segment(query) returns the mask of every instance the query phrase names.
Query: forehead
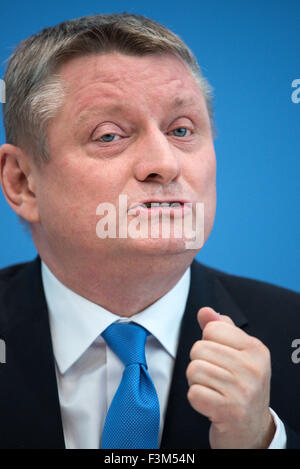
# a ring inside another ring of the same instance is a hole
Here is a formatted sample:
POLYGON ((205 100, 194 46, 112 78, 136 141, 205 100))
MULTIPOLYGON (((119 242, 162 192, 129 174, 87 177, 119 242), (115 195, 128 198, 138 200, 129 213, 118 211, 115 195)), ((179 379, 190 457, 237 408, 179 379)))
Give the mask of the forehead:
POLYGON ((67 89, 67 95, 66 99, 75 104, 78 112, 82 111, 87 105, 94 104, 100 99, 102 103, 115 101, 116 107, 124 102, 130 103, 132 99, 139 99, 141 103, 154 106, 162 101, 166 102, 170 101, 174 107, 178 107, 191 104, 196 102, 203 101, 202 93, 191 71, 181 60, 171 55, 163 54, 153 54, 146 56, 129 56, 115 52, 107 54, 95 54, 72 59, 61 67, 60 72, 63 82, 67 89))

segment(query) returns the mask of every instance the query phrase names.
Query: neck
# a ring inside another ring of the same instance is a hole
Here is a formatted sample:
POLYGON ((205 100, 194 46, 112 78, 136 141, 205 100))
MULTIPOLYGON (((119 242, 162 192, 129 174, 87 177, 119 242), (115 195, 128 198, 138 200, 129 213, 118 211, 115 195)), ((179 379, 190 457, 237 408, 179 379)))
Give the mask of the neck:
POLYGON ((51 256, 40 254, 42 259, 54 275, 67 287, 81 296, 119 316, 130 317, 145 309, 164 295, 175 286, 191 263, 194 256, 189 255, 149 256, 144 259, 124 259, 120 257, 117 261, 110 259, 110 261, 102 259, 101 263, 97 262, 79 263, 75 261, 61 264, 56 262, 51 256), (62 267, 67 264, 67 268, 62 267))

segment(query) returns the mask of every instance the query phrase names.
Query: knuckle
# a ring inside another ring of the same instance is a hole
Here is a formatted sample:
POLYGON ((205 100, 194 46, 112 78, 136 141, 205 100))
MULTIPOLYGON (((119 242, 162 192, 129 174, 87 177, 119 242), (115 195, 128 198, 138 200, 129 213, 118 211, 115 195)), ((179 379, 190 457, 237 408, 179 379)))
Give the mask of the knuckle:
POLYGON ((201 340, 197 340, 193 345, 190 352, 190 359, 193 360, 196 358, 200 350, 201 346, 201 340))
POLYGON ((252 383, 248 383, 246 384, 240 384, 240 389, 239 389, 241 398, 241 402, 244 406, 245 405, 252 401, 255 397, 257 393, 257 387, 252 383))
POLYGON ((196 369, 196 364, 195 360, 194 360, 190 362, 186 370, 186 375, 188 379, 191 379, 195 373, 196 369))
POLYGON ((270 376, 271 372, 271 357, 270 350, 258 339, 254 338, 252 341, 252 347, 246 355, 246 359, 244 365, 248 372, 250 376, 252 376, 255 381, 261 381, 266 377, 270 376))
POLYGON ((189 389, 187 395, 189 401, 192 406, 195 406, 198 400, 198 389, 196 384, 192 384, 189 389))
POLYGON ((269 352, 268 348, 264 345, 262 341, 255 337, 251 337, 250 342, 250 346, 253 350, 259 354, 263 355, 268 353, 269 352))
POLYGON ((263 344, 261 345, 263 346, 262 348, 263 358, 265 362, 269 367, 271 363, 271 353, 268 347, 267 347, 263 344))
POLYGON ((269 377, 270 373, 269 372, 269 368, 263 364, 262 366, 256 368, 253 372, 254 378, 257 382, 261 382, 265 381, 265 379, 269 377))
POLYGON ((198 412, 210 418, 213 411, 213 406, 212 406, 209 398, 206 394, 202 392, 201 386, 197 384, 193 384, 189 389, 187 395, 188 400, 191 406, 198 412))
POLYGON ((245 367, 250 377, 254 380, 260 380, 261 376, 262 376, 263 372, 261 365, 256 361, 247 361, 246 365, 245 367))
POLYGON ((231 325, 234 325, 232 319, 231 320, 230 316, 226 315, 222 315, 222 321, 227 323, 231 325))
POLYGON ((212 337, 214 335, 217 328, 220 323, 219 321, 212 321, 208 322, 203 331, 203 338, 208 339, 212 337))

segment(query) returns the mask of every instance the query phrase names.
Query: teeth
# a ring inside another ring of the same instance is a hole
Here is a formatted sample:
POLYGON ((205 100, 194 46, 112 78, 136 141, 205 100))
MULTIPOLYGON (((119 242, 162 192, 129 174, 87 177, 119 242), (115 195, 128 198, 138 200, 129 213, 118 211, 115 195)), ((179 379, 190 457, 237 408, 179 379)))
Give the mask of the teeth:
POLYGON ((181 205, 181 203, 179 202, 175 202, 171 203, 165 202, 160 203, 158 202, 149 202, 140 205, 146 208, 163 207, 180 207, 181 205))

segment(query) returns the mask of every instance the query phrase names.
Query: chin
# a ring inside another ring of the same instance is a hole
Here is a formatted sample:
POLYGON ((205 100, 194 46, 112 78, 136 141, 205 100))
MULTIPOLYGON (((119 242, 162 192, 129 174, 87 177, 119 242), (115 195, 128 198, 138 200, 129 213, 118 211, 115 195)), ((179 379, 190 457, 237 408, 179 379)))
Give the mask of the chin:
POLYGON ((166 239, 162 238, 155 239, 151 238, 145 239, 141 238, 131 239, 127 239, 127 249, 134 250, 137 255, 137 253, 144 254, 154 256, 173 255, 180 254, 184 254, 194 256, 196 251, 200 249, 192 249, 187 247, 188 243, 185 239, 171 238, 166 239))

